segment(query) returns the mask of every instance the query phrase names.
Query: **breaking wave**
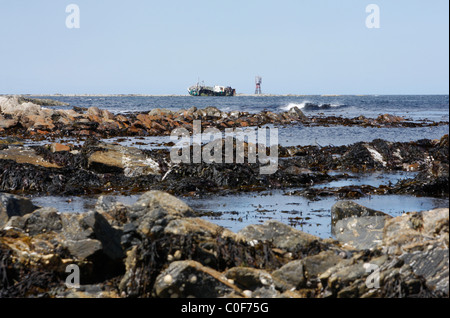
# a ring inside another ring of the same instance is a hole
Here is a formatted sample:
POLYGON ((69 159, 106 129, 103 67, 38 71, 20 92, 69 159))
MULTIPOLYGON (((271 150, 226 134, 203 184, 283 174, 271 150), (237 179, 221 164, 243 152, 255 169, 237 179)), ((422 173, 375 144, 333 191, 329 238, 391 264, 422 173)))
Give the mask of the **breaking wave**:
POLYGON ((288 111, 293 108, 296 107, 302 110, 321 110, 332 109, 344 107, 347 105, 330 103, 321 104, 317 104, 309 102, 303 102, 301 103, 290 103, 286 106, 282 106, 281 109, 285 111, 288 111))

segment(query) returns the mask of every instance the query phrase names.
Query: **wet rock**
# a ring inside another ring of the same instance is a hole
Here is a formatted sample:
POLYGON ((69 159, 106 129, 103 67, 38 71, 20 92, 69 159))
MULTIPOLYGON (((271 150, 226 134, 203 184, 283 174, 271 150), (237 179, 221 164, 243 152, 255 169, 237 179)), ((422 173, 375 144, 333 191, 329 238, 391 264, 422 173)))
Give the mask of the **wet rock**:
POLYGON ((157 277, 154 288, 155 296, 163 298, 185 298, 189 297, 204 298, 214 298, 223 296, 234 292, 239 295, 241 292, 238 288, 229 282, 225 276, 220 273, 202 265, 194 261, 178 261, 170 264, 170 266, 157 277))
POLYGON ((413 179, 400 180, 394 187, 394 192, 400 194, 411 194, 423 196, 438 197, 448 197, 449 193, 449 164, 435 161, 422 171, 413 179))
POLYGON ((371 148, 369 148, 363 143, 357 143, 349 147, 348 151, 342 155, 341 161, 341 167, 347 169, 358 169, 367 170, 384 167, 384 163, 383 159, 378 153, 374 153, 374 151, 370 151, 371 148))
POLYGON ((27 214, 31 213, 39 208, 33 204, 30 200, 16 195, 4 193, 0 193, 0 228, 4 226, 8 221, 11 218, 15 216, 23 216, 27 214))
POLYGON ((405 121, 405 120, 403 117, 391 115, 389 114, 384 114, 377 117, 376 121, 383 123, 397 123, 405 121))
POLYGON ((250 242, 254 241, 271 242, 276 247, 286 251, 298 253, 304 253, 308 254, 313 253, 318 253, 323 247, 320 238, 314 236, 292 228, 285 224, 277 221, 266 221, 264 224, 250 225, 238 232, 244 239, 250 242))
POLYGON ((308 117, 297 107, 293 107, 287 112, 297 120, 303 120, 301 121, 308 120, 308 117))
POLYGON ((351 217, 379 216, 384 217, 389 217, 388 215, 382 212, 371 209, 358 204, 352 201, 340 201, 333 205, 331 209, 332 233, 336 233, 336 223, 340 220, 351 217))
MULTIPOLYGON (((61 297, 86 297, 106 295, 126 297, 298 297, 445 297, 448 293, 448 209, 440 209, 418 213, 410 213, 403 216, 386 220, 382 245, 370 249, 358 250, 353 247, 345 247, 335 240, 322 240, 275 221, 247 227, 239 233, 233 233, 219 226, 195 217, 195 213, 183 202, 167 193, 151 191, 143 195, 133 206, 121 205, 114 201, 102 198, 97 202, 96 211, 82 214, 61 214, 51 208, 41 208, 23 216, 13 216, 0 232, 0 296, 39 295, 43 292, 61 297), (61 286, 67 276, 64 269, 69 263, 81 266, 83 284, 91 284, 78 294, 61 286), (27 288, 27 282, 39 288, 27 288)), ((372 216, 360 216, 360 208, 355 216, 343 218, 337 221, 367 220, 367 225, 372 216)))
POLYGON ((350 246, 357 249, 372 249, 378 246, 382 242, 383 236, 383 232, 386 220, 391 217, 386 216, 362 216, 358 217, 351 217, 343 219, 337 221, 334 227, 334 231, 336 239, 343 244, 350 246))

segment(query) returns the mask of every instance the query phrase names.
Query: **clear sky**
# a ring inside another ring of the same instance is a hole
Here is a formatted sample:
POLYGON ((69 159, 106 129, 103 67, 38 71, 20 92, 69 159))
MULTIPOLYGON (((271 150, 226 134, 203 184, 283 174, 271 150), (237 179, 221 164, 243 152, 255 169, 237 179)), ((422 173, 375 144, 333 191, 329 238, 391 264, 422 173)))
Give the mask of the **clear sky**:
POLYGON ((263 76, 263 93, 284 94, 449 94, 449 0, 340 0, 222 0, 172 0, 168 1, 138 0, 0 0, 0 94, 85 94, 130 94, 187 94, 187 87, 196 83, 199 78, 207 84, 232 85, 240 93, 254 93, 254 76, 263 76), (80 29, 66 28, 66 6, 73 3, 80 7, 80 29), (380 7, 380 29, 366 28, 366 6, 373 3, 380 7))

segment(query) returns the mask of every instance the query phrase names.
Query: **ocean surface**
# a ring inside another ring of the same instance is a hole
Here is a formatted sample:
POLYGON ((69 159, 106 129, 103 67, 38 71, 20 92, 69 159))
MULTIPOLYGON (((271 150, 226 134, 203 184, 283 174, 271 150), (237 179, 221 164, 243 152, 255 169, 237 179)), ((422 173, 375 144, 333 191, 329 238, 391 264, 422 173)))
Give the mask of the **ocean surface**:
MULTIPOLYGON (((303 110, 306 115, 354 117, 363 116, 373 118, 386 113, 399 116, 416 121, 449 122, 449 95, 369 96, 246 96, 224 97, 157 96, 35 96, 39 98, 49 98, 67 103, 70 105, 56 108, 89 107, 95 106, 115 113, 146 112, 156 108, 165 108, 174 110, 185 109, 192 107, 202 108, 213 106, 223 111, 230 111, 234 110, 255 113, 265 110, 281 112, 296 106, 303 110)), ((182 198, 196 210, 204 214, 204 218, 232 230, 237 231, 250 224, 260 223, 270 219, 279 220, 306 232, 322 237, 330 237, 331 206, 339 200, 334 197, 323 198, 317 201, 311 201, 305 198, 288 194, 292 189, 254 193, 246 193, 230 196, 213 195, 199 198, 182 198)), ((278 126, 279 140, 280 145, 287 146, 303 145, 337 146, 346 145, 361 141, 371 141, 377 138, 397 142, 404 142, 422 139, 439 139, 444 135, 449 133, 449 125, 415 128, 371 128, 338 126, 324 127, 305 127, 301 125, 278 126)), ((419 211, 449 206, 449 200, 419 197, 391 195, 393 196, 374 196, 362 198, 356 201, 364 205, 396 216, 409 211, 419 211)), ((40 197, 33 199, 36 204, 43 206, 54 206, 62 212, 74 213, 87 211, 94 208, 97 197, 40 197)), ((391 174, 364 174, 351 179, 323 185, 329 187, 348 185, 369 185, 378 186, 382 184, 394 183, 403 178, 414 178, 414 173, 403 172, 391 174)), ((170 137, 145 137, 138 140, 134 138, 115 138, 108 140, 143 149, 165 148, 164 143, 170 141, 170 137)), ((134 203, 139 196, 117 196, 116 200, 129 204, 134 203)))
POLYGON ((334 115, 348 117, 356 117, 362 115, 369 117, 376 117, 381 114, 387 113, 402 116, 416 120, 425 119, 436 121, 449 121, 449 95, 396 95, 338 96, 263 96, 206 97, 178 96, 52 96, 44 97, 68 103, 70 106, 89 107, 95 106, 106 109, 114 113, 139 112, 147 112, 155 108, 165 108, 174 110, 185 109, 192 107, 202 108, 213 106, 223 111, 239 110, 254 113, 264 110, 279 111, 287 110, 295 106, 299 107, 307 114, 313 114, 322 113, 326 115, 334 115), (311 106, 307 104, 314 104, 317 106, 311 106))

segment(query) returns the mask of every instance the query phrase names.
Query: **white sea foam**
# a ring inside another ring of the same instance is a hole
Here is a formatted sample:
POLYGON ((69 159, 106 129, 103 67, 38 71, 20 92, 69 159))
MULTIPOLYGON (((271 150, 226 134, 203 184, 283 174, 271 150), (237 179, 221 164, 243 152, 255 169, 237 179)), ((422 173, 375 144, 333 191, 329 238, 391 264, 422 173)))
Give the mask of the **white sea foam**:
POLYGON ((281 107, 282 110, 288 111, 293 108, 296 107, 300 109, 303 109, 307 103, 310 103, 306 101, 307 102, 297 103, 289 103, 288 105, 284 106, 281 107))
POLYGON ((288 111, 293 108, 296 107, 300 109, 310 110, 314 110, 331 108, 345 106, 342 104, 336 103, 332 103, 318 104, 308 101, 303 101, 305 102, 297 103, 289 103, 288 105, 279 107, 281 110, 288 111))

